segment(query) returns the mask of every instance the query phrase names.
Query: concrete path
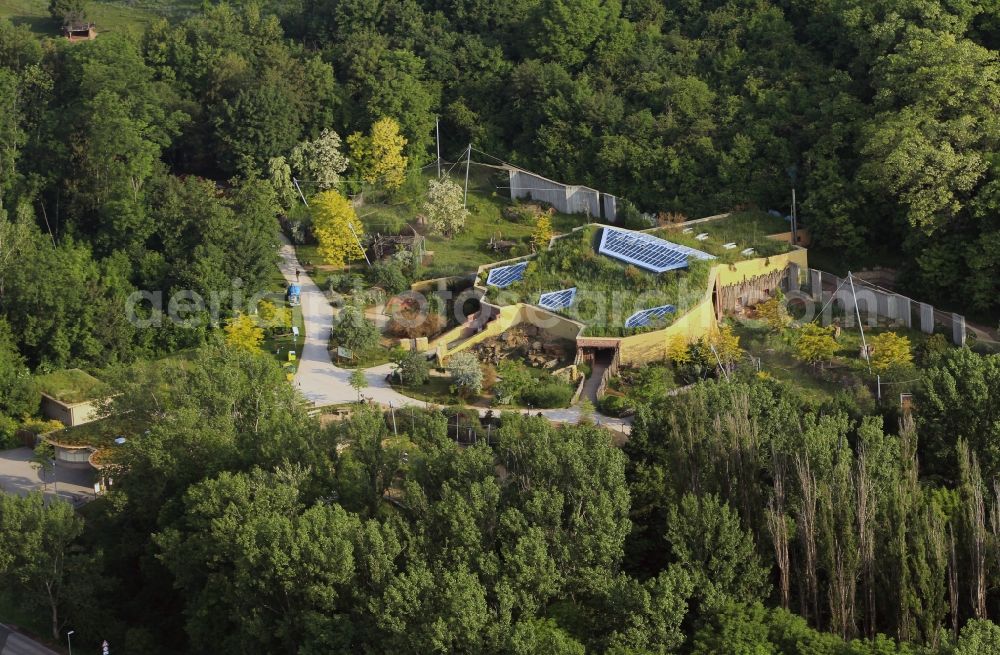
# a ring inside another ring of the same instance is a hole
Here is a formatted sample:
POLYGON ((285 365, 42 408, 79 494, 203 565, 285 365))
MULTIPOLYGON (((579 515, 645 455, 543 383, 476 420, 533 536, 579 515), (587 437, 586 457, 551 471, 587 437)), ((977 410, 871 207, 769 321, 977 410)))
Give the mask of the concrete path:
POLYGON ((36 641, 32 640, 4 625, 0 624, 0 655, 57 655, 56 651, 54 651, 36 641))
MULTIPOLYGON (((349 384, 350 370, 335 366, 331 360, 328 345, 336 311, 329 303, 325 295, 307 274, 301 272, 297 282, 301 289, 300 297, 305 333, 294 383, 304 397, 317 406, 347 403, 357 401, 357 393, 349 384)), ((386 379, 393 369, 392 363, 364 369, 368 385, 361 395, 383 406, 403 407, 409 405, 427 407, 433 405, 406 396, 392 389, 386 379)), ((296 283, 295 270, 303 270, 297 259, 294 247, 282 234, 279 267, 287 282, 296 283)), ((576 423, 581 419, 581 413, 577 407, 549 410, 532 410, 531 414, 540 413, 551 421, 576 423)), ((625 420, 596 415, 594 421, 627 435, 630 427, 630 418, 625 420)), ((478 409, 480 415, 485 415, 488 409, 478 409)))
POLYGON ((586 381, 582 394, 582 396, 588 399, 596 405, 598 400, 597 395, 597 391, 601 385, 601 381, 608 366, 606 362, 594 361, 590 376, 586 381))

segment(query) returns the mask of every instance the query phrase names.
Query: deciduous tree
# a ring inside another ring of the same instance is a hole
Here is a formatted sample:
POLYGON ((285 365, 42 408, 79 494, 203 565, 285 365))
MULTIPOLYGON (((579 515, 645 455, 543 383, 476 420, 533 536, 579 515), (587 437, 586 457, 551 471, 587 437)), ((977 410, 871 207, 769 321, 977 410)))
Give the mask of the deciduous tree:
POLYGON ((428 225, 435 233, 452 236, 463 228, 470 212, 464 206, 462 187, 450 179, 445 178, 441 180, 433 180, 429 182, 427 197, 423 206, 428 225))
POLYGON ((830 361, 838 349, 838 345, 833 336, 832 328, 825 328, 814 323, 806 323, 798 331, 795 342, 795 356, 801 361, 817 366, 830 361))
POLYGON ((398 122, 393 118, 386 117, 375 121, 372 125, 368 137, 356 132, 347 138, 351 160, 362 179, 371 184, 378 184, 390 191, 398 189, 402 185, 406 172, 408 159, 403 153, 407 139, 400 134, 398 122))
POLYGON ((553 235, 553 230, 551 220, 548 215, 543 213, 538 218, 531 236, 532 243, 538 249, 547 248, 553 235))
POLYGON ((255 317, 249 314, 239 313, 228 321, 224 329, 226 334, 226 344, 232 348, 253 351, 259 349, 264 337, 264 331, 257 324, 255 317))
POLYGON ((45 502, 41 493, 36 492, 24 497, 12 494, 0 494, 0 578, 17 591, 25 605, 45 608, 49 614, 52 638, 59 641, 66 618, 61 613, 65 603, 64 592, 67 582, 67 571, 73 542, 83 532, 83 521, 76 514, 71 505, 61 500, 45 502))
POLYGON ((331 332, 331 339, 334 344, 351 350, 355 358, 363 355, 378 346, 380 338, 380 332, 373 322, 367 319, 359 306, 349 305, 343 308, 337 317, 331 332))
POLYGON ((870 362, 874 372, 884 374, 890 371, 910 366, 913 361, 913 356, 910 341, 906 336, 893 332, 884 332, 874 336, 870 340, 872 351, 870 358, 870 362))
POLYGON ((316 139, 300 143, 292 150, 289 161, 306 183, 319 191, 326 191, 339 187, 342 173, 346 170, 348 163, 347 156, 342 153, 342 144, 340 136, 334 131, 330 129, 324 129, 316 139))
POLYGON ((463 351, 450 357, 446 367, 452 379, 453 384, 462 395, 477 395, 481 392, 483 384, 483 374, 482 367, 477 357, 471 352, 463 351))
POLYGON ((727 597, 748 601, 759 600, 763 593, 768 571, 762 566, 756 551, 753 535, 741 527, 739 515, 717 496, 710 494, 699 497, 687 493, 671 511, 667 524, 666 538, 676 559, 694 577, 696 593, 713 603, 727 597))
POLYGON ((368 382, 363 369, 359 367, 353 370, 349 378, 350 386, 355 390, 358 395, 358 401, 360 402, 362 389, 363 390, 368 387, 368 382))
POLYGON ((313 230, 319 243, 319 251, 325 262, 332 266, 343 266, 349 261, 361 258, 365 255, 358 241, 363 233, 363 227, 350 202, 336 191, 326 191, 315 196, 310 206, 313 220, 313 230))

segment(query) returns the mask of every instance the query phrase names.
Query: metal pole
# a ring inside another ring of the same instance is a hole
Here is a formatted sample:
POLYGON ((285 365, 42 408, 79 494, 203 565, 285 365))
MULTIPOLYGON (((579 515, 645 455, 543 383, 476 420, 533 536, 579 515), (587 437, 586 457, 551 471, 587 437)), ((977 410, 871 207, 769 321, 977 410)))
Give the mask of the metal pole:
POLYGON ((393 424, 394 434, 396 436, 398 436, 398 432, 397 427, 394 411, 394 407, 393 407, 392 403, 389 403, 393 424))
POLYGON ((465 190, 464 195, 463 208, 467 208, 468 185, 469 177, 469 172, 471 161, 471 144, 468 145, 467 152, 467 163, 465 181, 465 190))
POLYGON ((440 179, 441 177, 441 166, 440 143, 439 118, 436 117, 436 131, 437 153, 437 178, 440 179))
POLYGON ((358 245, 361 250, 366 262, 371 269, 372 265, 360 240, 352 224, 347 220, 347 224, 355 239, 358 245))
POLYGON ((872 372, 870 362, 870 358, 867 350, 867 346, 864 333, 854 285, 851 270, 848 273, 848 279, 851 285, 853 300, 855 305, 856 315, 863 346, 863 351, 868 368, 869 374, 872 372))
POLYGON ((720 368, 726 376, 727 382, 730 378, 727 369, 723 365, 715 347, 713 343, 710 347, 717 360, 718 364, 720 368))
POLYGON ((74 630, 70 630, 67 634, 67 638, 69 655, 72 655, 72 646, 71 639, 72 635, 76 632, 74 630))
POLYGON ((791 233, 792 245, 797 245, 797 222, 796 199, 795 187, 793 185, 792 192, 791 233))
POLYGON ((308 208, 309 206, 296 178, 292 177, 293 183, 297 190, 305 206, 308 208))
POLYGON ((880 375, 877 375, 877 398, 880 402, 881 400, 881 388, 880 375))

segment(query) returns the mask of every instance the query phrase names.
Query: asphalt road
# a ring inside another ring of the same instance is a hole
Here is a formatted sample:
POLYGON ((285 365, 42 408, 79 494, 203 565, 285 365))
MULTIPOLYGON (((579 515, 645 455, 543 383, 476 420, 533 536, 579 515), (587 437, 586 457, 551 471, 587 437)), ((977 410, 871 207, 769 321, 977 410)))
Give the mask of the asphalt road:
POLYGON ((10 628, 0 623, 0 655, 58 655, 56 652, 14 631, 10 628))
POLYGON ((72 468, 68 466, 56 466, 54 471, 41 472, 30 464, 34 453, 31 449, 21 447, 0 452, 0 491, 22 495, 35 491, 42 491, 49 497, 56 495, 76 506, 93 499, 93 472, 89 468, 72 468), (53 485, 53 476, 57 483, 53 485))

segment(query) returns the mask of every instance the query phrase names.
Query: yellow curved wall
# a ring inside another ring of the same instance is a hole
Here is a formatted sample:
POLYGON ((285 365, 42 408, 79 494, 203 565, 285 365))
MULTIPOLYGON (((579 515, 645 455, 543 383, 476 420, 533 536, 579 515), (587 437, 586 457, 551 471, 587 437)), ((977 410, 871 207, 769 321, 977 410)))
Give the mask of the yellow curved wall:
MULTIPOLYGON (((676 335, 682 335, 689 343, 718 331, 712 292, 717 285, 723 287, 741 283, 749 279, 778 270, 783 270, 790 264, 797 264, 802 271, 808 268, 807 250, 799 248, 783 254, 747 260, 732 264, 718 264, 712 268, 702 299, 688 311, 664 329, 620 338, 585 337, 588 346, 606 342, 609 347, 618 342, 621 365, 638 364, 665 359, 667 343, 676 335)), ((521 323, 527 323, 541 326, 550 334, 568 339, 578 339, 584 325, 535 306, 519 303, 499 308, 498 316, 481 331, 449 349, 448 344, 461 338, 467 328, 460 326, 437 338, 428 347, 436 350, 440 360, 496 336, 521 323)))

